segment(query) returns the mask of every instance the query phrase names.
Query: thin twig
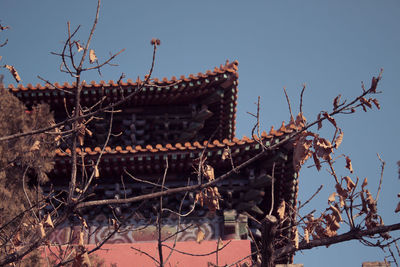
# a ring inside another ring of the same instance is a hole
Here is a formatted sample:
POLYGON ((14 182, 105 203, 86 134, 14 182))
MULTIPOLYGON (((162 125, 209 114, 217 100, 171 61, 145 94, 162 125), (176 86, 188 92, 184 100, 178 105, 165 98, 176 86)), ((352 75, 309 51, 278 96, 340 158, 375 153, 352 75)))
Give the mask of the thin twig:
POLYGON ((75 67, 74 56, 72 51, 73 45, 73 43, 71 43, 71 36, 70 27, 70 23, 68 20, 67 24, 68 32, 68 42, 70 57, 71 64, 74 69, 77 69, 76 65, 75 67))
MULTIPOLYGON (((27 167, 26 167, 23 174, 22 179, 22 184, 24 193, 27 200, 29 204, 29 206, 32 206, 32 204, 26 190, 25 184, 25 180, 26 174, 29 168, 27 167)), ((40 221, 40 220, 36 214, 33 210, 32 208, 32 212, 37 221, 38 224, 40 221)))
POLYGON ((96 168, 97 170, 101 160, 101 159, 104 153, 110 138, 112 130, 113 120, 113 112, 111 112, 109 127, 109 128, 106 139, 104 143, 101 151, 98 157, 97 156, 97 160, 92 172, 89 180, 86 184, 82 192, 83 195, 88 189, 96 173, 96 168))
POLYGON ((166 189, 170 189, 169 188, 165 186, 163 187, 162 185, 155 183, 154 183, 150 181, 140 179, 135 177, 131 174, 124 168, 124 172, 131 178, 135 181, 139 182, 144 183, 155 186, 156 187, 162 187, 166 189))
POLYGON ((299 210, 306 205, 320 192, 323 187, 323 185, 320 185, 320 186, 317 190, 306 202, 299 206, 298 210, 299 210))
POLYGON ((300 103, 299 107, 300 109, 300 113, 303 113, 302 109, 303 105, 303 94, 306 88, 306 84, 304 82, 303 86, 300 96, 300 103))
POLYGON ((159 261, 155 258, 146 252, 136 248, 132 247, 130 248, 132 249, 139 252, 140 253, 141 253, 149 257, 150 258, 156 263, 161 266, 159 261))
POLYGON ((175 237, 180 233, 184 232, 188 229, 193 227, 195 225, 191 224, 188 226, 187 226, 184 228, 180 230, 178 230, 174 233, 166 237, 161 241, 164 242, 171 238, 175 236, 175 237))
MULTIPOLYGON (((255 252, 251 253, 251 254, 244 257, 233 263, 229 265, 223 266, 226 267, 230 267, 237 266, 237 264, 243 261, 248 258, 252 257, 252 256, 257 254, 257 252, 255 252)), ((255 266, 257 266, 256 264, 255 266)))
MULTIPOLYGON (((174 237, 173 246, 171 247, 175 248, 177 243, 178 237, 178 232, 181 225, 181 218, 182 217, 178 216, 178 222, 176 226, 176 233, 174 237)), ((180 205, 178 211, 179 215, 181 213, 184 202, 186 197, 188 193, 189 192, 185 192, 184 196, 183 197, 180 202, 180 205)), ((173 253, 173 251, 172 249, 166 258, 165 263, 165 264, 168 262, 173 253)), ((190 183, 190 178, 188 178, 187 185, 191 184, 190 183)), ((195 206, 195 202, 193 205, 193 209, 195 206)), ((166 240, 165 238, 164 240, 166 240)))
POLYGON ((67 94, 69 94, 73 95, 74 94, 70 91, 65 90, 57 87, 52 83, 48 80, 45 79, 38 75, 37 74, 37 78, 43 81, 47 84, 50 84, 52 86, 57 90, 59 90, 67 94))
POLYGON ((48 127, 43 128, 23 133, 19 133, 6 136, 0 137, 0 142, 3 141, 11 140, 26 136, 38 134, 64 125, 70 122, 73 122, 79 119, 83 119, 97 114, 101 112, 115 108, 123 104, 140 92, 141 92, 144 87, 150 79, 154 69, 157 46, 155 44, 153 47, 153 56, 151 66, 146 78, 145 82, 138 84, 138 88, 130 94, 124 98, 105 107, 100 108, 92 112, 75 117, 69 118, 63 121, 48 127))
POLYGON ((294 117, 293 116, 292 110, 289 97, 288 96, 287 92, 285 87, 283 87, 284 92, 287 102, 289 110, 290 115, 290 119, 293 120, 294 117))
MULTIPOLYGON (((159 261, 160 267, 163 267, 164 265, 163 255, 162 248, 162 220, 163 200, 163 196, 160 196, 159 203, 160 207, 159 208, 159 212, 157 218, 157 223, 158 237, 157 241, 158 245, 158 249, 159 261)), ((168 157, 166 157, 166 165, 161 185, 161 192, 163 192, 164 188, 165 181, 168 170, 168 157)))
POLYGON ((85 45, 85 47, 83 51, 83 55, 82 56, 79 64, 77 68, 77 69, 81 70, 88 51, 91 40, 94 34, 94 32, 98 22, 100 6, 101 1, 99 0, 97 2, 97 6, 96 13, 94 21, 92 25, 92 28, 88 37, 88 39, 85 45))
POLYGON ((82 71, 87 71, 95 69, 100 70, 100 68, 107 64, 119 55, 125 51, 125 49, 121 49, 120 51, 115 54, 114 54, 104 62, 100 64, 95 65, 97 66, 82 69, 82 71))
POLYGON ((375 200, 377 203, 381 189, 383 179, 383 175, 386 162, 385 161, 381 159, 380 155, 377 152, 378 159, 380 160, 381 164, 381 169, 380 180, 378 189, 377 194, 375 200))
MULTIPOLYGON (((215 250, 211 251, 211 252, 199 254, 190 253, 178 250, 171 247, 165 244, 161 245, 177 252, 181 254, 192 256, 208 256, 218 252, 215 250)), ((227 243, 222 246, 219 250, 220 251, 230 244, 231 242, 231 240, 230 239, 227 243)))
POLYGON ((272 176, 271 174, 272 179, 271 184, 271 206, 268 214, 269 214, 270 217, 274 208, 274 186, 275 178, 274 174, 275 170, 275 162, 273 162, 272 171, 272 176))

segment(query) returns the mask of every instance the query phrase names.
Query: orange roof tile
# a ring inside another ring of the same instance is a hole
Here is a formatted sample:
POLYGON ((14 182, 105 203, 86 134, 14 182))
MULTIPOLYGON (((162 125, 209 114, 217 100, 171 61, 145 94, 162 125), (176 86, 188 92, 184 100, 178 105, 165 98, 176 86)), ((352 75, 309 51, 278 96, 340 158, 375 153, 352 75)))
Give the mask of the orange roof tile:
MULTIPOLYGON (((158 144, 154 146, 148 145, 144 147, 138 145, 134 148, 127 146, 124 148, 120 146, 113 148, 107 146, 103 154, 111 154, 144 153, 169 152, 188 152, 194 150, 202 150, 205 148, 211 149, 212 148, 218 149, 218 148, 238 146, 253 144, 257 144, 258 136, 251 138, 245 136, 241 139, 235 138, 231 140, 225 139, 221 141, 217 140, 213 140, 212 142, 204 141, 202 144, 197 141, 192 143, 188 142, 184 144, 179 143, 173 144, 166 144, 165 146, 158 144)), ((261 135, 261 141, 268 141, 276 137, 280 137, 286 134, 295 132, 301 128, 291 123, 286 126, 283 122, 281 126, 277 131, 272 125, 269 135, 264 130, 261 135)), ((102 148, 98 147, 93 148, 87 147, 83 149, 87 154, 92 155, 100 154, 102 148)), ((56 152, 57 156, 62 157, 70 155, 70 149, 63 151, 57 148, 56 152)), ((76 149, 80 152, 80 148, 76 149)))
MULTIPOLYGON (((81 102, 82 106, 90 107, 96 103, 103 98, 103 106, 117 101, 131 94, 140 88, 142 89, 132 96, 121 108, 126 107, 142 107, 158 105, 164 105, 183 104, 190 103, 190 101, 204 103, 212 107, 210 109, 214 117, 208 119, 201 132, 206 136, 215 131, 216 124, 220 129, 217 133, 217 139, 222 140, 226 138, 230 139, 234 137, 237 99, 238 61, 231 62, 227 61, 226 64, 216 68, 212 71, 207 69, 206 73, 191 74, 187 76, 182 75, 179 80, 174 76, 169 79, 164 77, 161 80, 156 78, 152 79, 142 88, 143 83, 139 78, 135 83, 130 79, 116 83, 112 79, 107 82, 103 80, 97 83, 95 81, 87 82, 83 82, 82 95, 81 102), (217 102, 221 104, 214 104, 217 102)), ((73 94, 69 94, 77 84, 65 82, 62 84, 55 82, 53 86, 46 83, 43 87, 39 84, 35 86, 29 84, 25 86, 20 84, 16 89, 12 84, 7 88, 11 91, 28 106, 42 102, 50 104, 52 110, 59 110, 60 114, 66 113, 62 104, 65 98, 68 104, 73 102, 73 94)))
MULTIPOLYGON (((166 84, 179 83, 185 81, 189 82, 190 81, 197 80, 201 78, 206 78, 211 76, 215 76, 222 73, 233 73, 237 75, 238 65, 238 61, 236 60, 232 62, 227 61, 225 65, 221 65, 218 69, 216 66, 213 71, 209 70, 206 71, 206 75, 202 73, 198 73, 197 75, 189 74, 187 78, 185 75, 181 75, 178 81, 174 75, 170 79, 163 77, 161 81, 157 78, 153 78, 150 82, 150 85, 155 85, 162 86, 166 84)), ((117 84, 111 79, 108 83, 102 80, 98 83, 94 81, 90 81, 90 83, 86 83, 86 81, 83 81, 84 88, 82 89, 93 87, 101 87, 105 88, 110 87, 114 87, 118 85, 124 86, 137 86, 140 81, 133 82, 130 78, 125 82, 121 81, 117 84)), ((9 89, 15 92, 21 91, 40 90, 57 90, 49 84, 42 85, 38 84, 34 86, 30 83, 25 86, 19 83, 15 88, 13 84, 8 85, 8 89, 9 89)), ((75 82, 69 83, 65 81, 62 85, 55 81, 54 85, 60 89, 66 90, 71 89, 75 87, 75 82)))

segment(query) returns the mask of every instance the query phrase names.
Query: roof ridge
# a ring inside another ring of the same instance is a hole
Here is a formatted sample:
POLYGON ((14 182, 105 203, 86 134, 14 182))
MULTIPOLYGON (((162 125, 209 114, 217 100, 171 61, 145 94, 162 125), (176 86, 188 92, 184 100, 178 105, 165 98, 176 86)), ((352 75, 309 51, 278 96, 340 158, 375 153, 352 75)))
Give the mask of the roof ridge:
MULTIPOLYGON (((183 82, 188 82, 228 72, 232 73, 236 73, 238 69, 238 64, 240 63, 236 60, 230 63, 228 59, 224 65, 220 64, 220 67, 216 67, 212 70, 209 69, 204 72, 200 72, 196 74, 182 75, 177 80, 176 76, 172 76, 169 80, 167 77, 160 78, 154 78, 150 80, 150 85, 161 86, 167 86, 173 84, 177 84, 183 82)), ((6 87, 13 92, 33 90, 47 90, 45 89, 55 90, 54 86, 60 89, 71 89, 76 86, 76 82, 64 82, 61 84, 58 82, 56 82, 52 85, 48 83, 43 85, 38 82, 35 86, 29 83, 24 86, 23 84, 19 84, 16 87, 12 84, 10 84, 6 87)), ((115 83, 113 80, 109 80, 108 83, 101 79, 99 82, 94 81, 86 82, 85 80, 81 80, 84 88, 114 87, 119 85, 122 86, 133 86, 137 85, 142 82, 139 77, 135 82, 131 79, 127 79, 126 82, 120 81, 115 83)))
MULTIPOLYGON (((197 142, 199 141, 170 144, 170 143, 163 145, 159 144, 155 145, 129 145, 124 148, 120 145, 113 147, 107 146, 104 150, 103 154, 113 154, 120 153, 118 154, 135 153, 149 153, 173 151, 177 152, 188 151, 197 149, 212 148, 218 148, 231 147, 237 145, 242 145, 258 143, 260 138, 254 135, 252 139, 244 135, 241 139, 235 138, 231 140, 225 139, 221 141, 217 139, 211 141, 197 142)), ((295 132, 301 129, 301 127, 296 125, 292 122, 285 126, 284 121, 281 127, 276 131, 272 125, 269 133, 263 131, 261 135, 261 141, 272 139, 275 137, 279 138, 286 134, 295 132)), ((88 147, 81 148, 77 148, 77 152, 81 154, 82 148, 88 155, 96 155, 101 153, 102 149, 99 147, 92 148, 88 147)), ((57 156, 66 156, 70 154, 72 150, 68 149, 64 151, 57 149, 56 152, 57 156)))

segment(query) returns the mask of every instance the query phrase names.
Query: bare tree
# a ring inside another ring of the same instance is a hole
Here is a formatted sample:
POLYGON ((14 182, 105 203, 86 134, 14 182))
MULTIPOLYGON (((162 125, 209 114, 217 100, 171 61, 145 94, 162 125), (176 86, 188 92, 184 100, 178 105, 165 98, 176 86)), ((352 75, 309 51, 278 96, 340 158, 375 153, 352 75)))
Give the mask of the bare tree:
MULTIPOLYGON (((60 52, 52 53, 61 59, 60 70, 74 79, 73 87, 67 90, 46 78, 39 77, 47 86, 73 100, 71 105, 66 99, 63 104, 68 118, 57 122, 50 119, 46 107, 33 109, 33 115, 41 122, 0 134, 0 148, 6 147, 12 151, 31 151, 16 158, 25 164, 17 175, 23 186, 17 191, 25 196, 24 205, 12 216, 7 216, 0 227, 1 247, 0 266, 20 262, 25 256, 44 246, 48 246, 45 257, 48 264, 60 266, 72 263, 79 265, 90 265, 89 254, 96 251, 118 232, 129 231, 129 219, 148 202, 153 203, 157 221, 148 220, 144 226, 156 225, 158 253, 157 258, 139 249, 131 247, 152 259, 156 266, 165 266, 173 252, 194 256, 216 255, 216 263, 212 266, 218 266, 218 253, 230 244, 218 240, 215 250, 200 255, 178 250, 176 246, 178 235, 195 226, 182 224, 182 220, 201 206, 216 212, 225 199, 221 194, 229 198, 229 192, 220 193, 224 188, 224 183, 259 160, 270 156, 275 152, 288 146, 292 148, 293 168, 297 174, 308 158, 312 159, 318 172, 325 164, 335 182, 335 189, 328 199, 328 208, 317 217, 312 213, 301 215, 300 211, 305 204, 289 203, 276 195, 279 180, 275 174, 279 160, 271 159, 271 172, 264 176, 269 178, 268 195, 263 196, 268 206, 258 217, 247 214, 261 232, 261 238, 249 234, 255 248, 252 254, 231 265, 238 264, 250 257, 255 265, 272 266, 298 251, 357 239, 365 245, 383 249, 388 252, 388 260, 397 264, 399 253, 397 244, 398 238, 392 237, 389 233, 400 229, 400 224, 384 225, 377 208, 385 164, 382 159, 379 189, 374 198, 367 188, 368 180, 361 182, 354 176, 350 158, 344 155, 334 158, 334 151, 339 148, 343 138, 343 132, 333 117, 339 114, 352 114, 361 109, 365 111, 380 106, 375 96, 382 73, 372 79, 371 85, 367 90, 363 84, 361 94, 348 101, 342 100, 340 95, 335 98, 331 109, 319 113, 316 120, 309 123, 303 115, 303 100, 304 86, 300 96, 300 111, 295 118, 286 92, 291 121, 277 130, 271 130, 270 134, 260 133, 260 98, 257 104, 256 123, 252 131, 253 141, 259 145, 257 152, 246 160, 238 161, 227 146, 220 158, 230 161, 230 169, 218 174, 207 157, 215 135, 209 137, 194 165, 195 181, 189 177, 183 186, 165 182, 169 169, 168 157, 163 163, 163 174, 153 180, 137 178, 134 173, 125 170, 125 175, 121 177, 121 196, 93 198, 100 174, 99 167, 113 136, 114 118, 124 104, 150 86, 163 88, 151 79, 155 63, 157 47, 161 44, 158 39, 152 39, 153 52, 151 66, 146 76, 138 79, 133 89, 125 95, 122 85, 124 77, 123 73, 115 84, 116 92, 120 91, 116 100, 104 97, 88 106, 82 103, 84 83, 82 76, 86 71, 97 71, 100 75, 103 67, 111 64, 124 48, 100 63, 91 44, 99 17, 100 0, 98 0, 95 18, 89 35, 85 43, 76 39, 80 26, 71 30, 71 24, 67 22, 67 38, 60 52), (94 248, 89 249, 83 238, 90 225, 83 215, 90 207, 108 206, 113 215, 109 230, 94 248), (69 158, 70 164, 68 190, 51 189, 43 195, 41 185, 48 180, 46 174, 51 171, 51 167, 43 165, 54 155, 53 143, 58 143, 59 152, 69 158), (93 139, 93 121, 104 121, 107 129, 100 150, 93 158, 89 156, 83 145, 93 139), (51 249, 51 236, 57 228, 72 220, 78 221, 78 231, 71 233, 69 241, 59 246, 57 252, 51 249), (124 176, 146 186, 150 189, 138 195, 127 197, 124 176), (177 217, 176 231, 165 237, 162 232, 163 220, 171 214, 177 217), (316 133, 325 122, 334 126, 333 138, 329 140, 316 133), (335 168, 343 158, 350 175, 342 177, 338 175, 335 168), (167 205, 167 197, 182 196, 177 206, 172 208, 167 205), (130 214, 121 215, 121 206, 136 203, 130 214), (182 206, 185 201, 190 203, 190 209, 183 211, 182 206), (29 175, 29 181, 37 182, 34 187, 26 181, 29 175), (173 246, 166 244, 167 240, 173 240, 173 246), (165 254, 163 248, 169 248, 169 253, 165 254), (17 150, 19 143, 23 147, 17 150)), ((4 170, 14 166, 15 157, 1 162, 0 178, 11 179, 4 170)), ((19 76, 14 67, 4 64, 18 82, 19 76)), ((197 238, 200 243, 204 234, 198 226, 197 238)), ((15 100, 8 100, 17 104, 24 115, 24 108, 15 100)), ((11 96, 1 95, 0 101, 11 96)))

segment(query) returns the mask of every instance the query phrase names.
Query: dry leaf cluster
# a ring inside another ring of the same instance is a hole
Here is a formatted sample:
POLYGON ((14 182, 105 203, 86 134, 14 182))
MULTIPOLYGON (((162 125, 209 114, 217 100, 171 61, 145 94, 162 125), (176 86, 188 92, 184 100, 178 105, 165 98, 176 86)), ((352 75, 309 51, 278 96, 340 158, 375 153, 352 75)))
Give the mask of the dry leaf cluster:
MULTIPOLYGON (((207 206, 210 211, 215 212, 215 211, 220 209, 219 202, 222 199, 217 187, 213 187, 208 187, 203 189, 198 193, 197 193, 195 198, 195 202, 200 204, 203 208, 203 206, 207 206)), ((214 174, 214 169, 212 166, 205 164, 202 169, 203 169, 203 176, 205 177, 210 181, 215 179, 214 174)))
MULTIPOLYGON (((328 140, 319 136, 317 133, 306 131, 302 132, 294 143, 293 162, 294 169, 298 172, 303 164, 312 156, 315 166, 319 171, 321 168, 321 161, 325 161, 328 162, 332 160, 333 149, 338 147, 342 143, 343 137, 343 131, 337 128, 339 133, 332 143, 328 140)), ((328 120, 336 127, 336 121, 332 118, 328 120)), ((298 117, 303 115, 299 114, 298 117)))

